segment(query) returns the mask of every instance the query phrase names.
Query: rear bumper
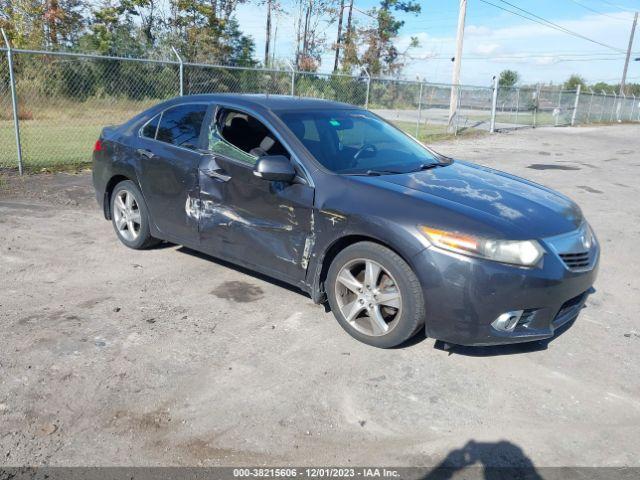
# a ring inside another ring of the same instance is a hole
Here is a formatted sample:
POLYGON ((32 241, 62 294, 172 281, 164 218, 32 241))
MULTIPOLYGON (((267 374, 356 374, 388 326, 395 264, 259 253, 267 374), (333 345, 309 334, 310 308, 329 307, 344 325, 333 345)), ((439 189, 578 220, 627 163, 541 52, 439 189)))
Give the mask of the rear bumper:
POLYGON ((540 340, 552 337, 557 329, 575 319, 585 302, 597 277, 599 258, 599 248, 596 244, 593 254, 595 259, 590 270, 578 272, 570 271, 554 253, 546 254, 541 268, 521 268, 455 254, 446 253, 434 248, 428 248, 415 257, 415 269, 422 284, 427 313, 425 331, 427 336, 454 344, 474 346, 496 345, 540 340), (515 310, 525 310, 524 314, 512 332, 505 332, 495 329, 491 324, 501 314, 515 310))

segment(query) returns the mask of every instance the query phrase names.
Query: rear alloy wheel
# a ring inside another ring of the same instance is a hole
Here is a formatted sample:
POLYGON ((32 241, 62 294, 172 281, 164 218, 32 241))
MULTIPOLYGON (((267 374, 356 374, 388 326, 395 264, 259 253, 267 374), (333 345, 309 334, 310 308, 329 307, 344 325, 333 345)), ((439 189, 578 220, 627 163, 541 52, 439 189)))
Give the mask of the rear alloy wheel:
POLYGON ((355 338, 368 344, 384 348, 396 346, 411 338, 418 328, 424 324, 424 304, 419 281, 411 269, 404 260, 392 251, 380 245, 369 242, 362 242, 351 246, 342 251, 334 260, 328 273, 327 291, 330 305, 335 316, 344 329, 355 338))
POLYGON ((120 236, 133 243, 140 235, 141 223, 141 213, 137 201, 131 192, 125 189, 118 191, 115 197, 113 214, 116 228, 120 236))
POLYGON ((149 226, 149 215, 142 194, 136 184, 132 181, 126 180, 118 184, 114 189, 111 196, 111 213, 113 225, 119 239, 127 246, 134 249, 143 249, 148 248, 159 243, 160 241, 151 236, 149 226))

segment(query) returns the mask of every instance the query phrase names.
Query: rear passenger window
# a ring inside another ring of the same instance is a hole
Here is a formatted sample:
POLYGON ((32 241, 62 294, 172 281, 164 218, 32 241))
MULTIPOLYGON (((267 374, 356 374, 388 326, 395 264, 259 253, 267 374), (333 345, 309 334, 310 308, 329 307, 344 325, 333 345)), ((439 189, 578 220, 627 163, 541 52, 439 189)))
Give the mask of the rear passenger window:
POLYGON ((154 117, 147 123, 143 127, 141 132, 142 136, 148 138, 155 139, 158 124, 160 117, 160 113, 154 117))
POLYGON ((207 109, 207 105, 181 105, 165 110, 162 114, 156 137, 157 140, 186 148, 193 149, 197 149, 202 125, 207 109))

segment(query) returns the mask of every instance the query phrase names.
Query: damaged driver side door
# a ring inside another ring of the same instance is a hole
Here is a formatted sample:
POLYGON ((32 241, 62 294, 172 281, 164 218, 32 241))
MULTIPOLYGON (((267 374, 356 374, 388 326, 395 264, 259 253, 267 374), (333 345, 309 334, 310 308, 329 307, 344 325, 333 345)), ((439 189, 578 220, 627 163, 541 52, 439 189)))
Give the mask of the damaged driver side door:
POLYGON ((202 159, 199 170, 200 189, 199 216, 200 247, 210 253, 273 276, 297 283, 304 280, 308 258, 313 242, 313 225, 312 214, 314 190, 300 174, 291 182, 267 181, 254 175, 254 167, 259 157, 265 155, 283 155, 291 159, 290 153, 264 124, 245 112, 219 107, 213 116, 209 130, 209 155, 202 159))

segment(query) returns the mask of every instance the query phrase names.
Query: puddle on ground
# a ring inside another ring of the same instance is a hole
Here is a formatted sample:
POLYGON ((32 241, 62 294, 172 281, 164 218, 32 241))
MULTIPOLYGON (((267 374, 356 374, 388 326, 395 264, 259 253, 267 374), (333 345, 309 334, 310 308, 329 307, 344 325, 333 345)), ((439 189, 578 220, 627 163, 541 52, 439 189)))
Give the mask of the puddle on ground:
POLYGON ((262 299, 264 295, 264 291, 259 286, 251 284, 247 282, 239 281, 229 281, 221 284, 209 293, 217 297, 233 301, 239 303, 247 303, 256 301, 262 299))

